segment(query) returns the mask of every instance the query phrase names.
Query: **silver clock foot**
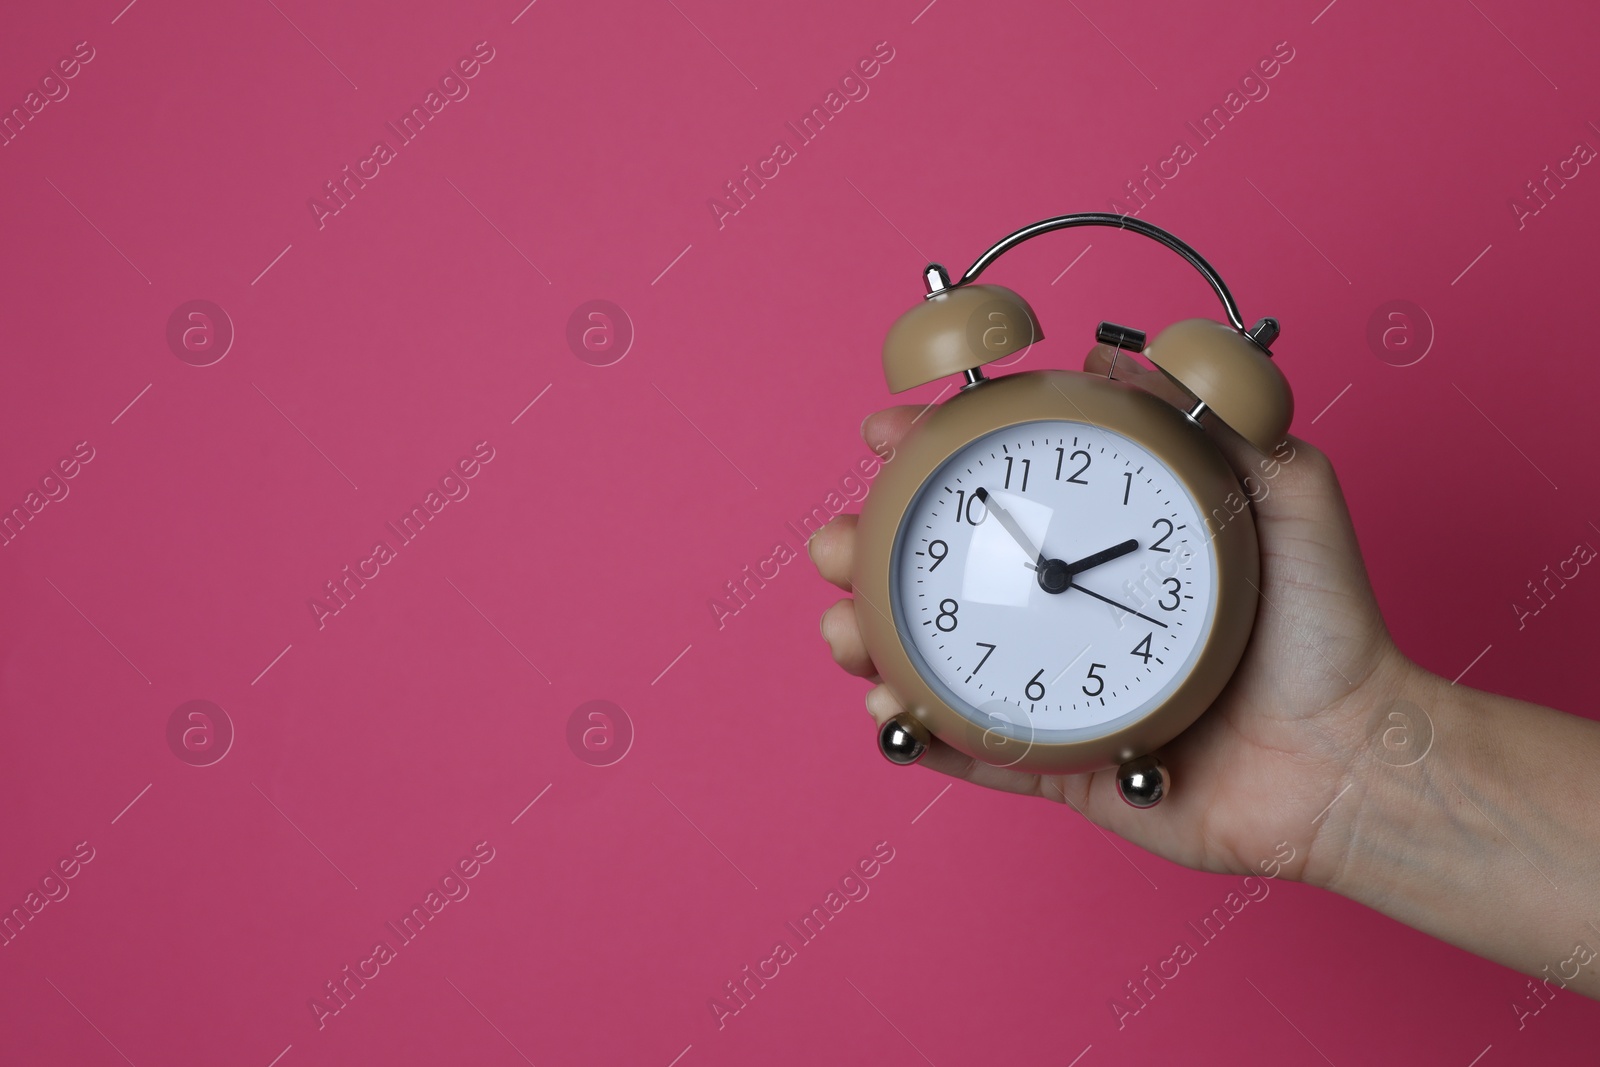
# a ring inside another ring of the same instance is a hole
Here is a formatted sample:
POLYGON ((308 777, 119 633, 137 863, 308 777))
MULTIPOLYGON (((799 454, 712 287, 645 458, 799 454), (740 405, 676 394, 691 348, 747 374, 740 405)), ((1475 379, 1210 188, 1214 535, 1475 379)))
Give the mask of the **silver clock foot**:
POLYGON ((928 735, 925 727, 913 720, 896 718, 885 723, 878 731, 878 745, 881 752, 891 763, 902 766, 914 764, 926 754, 928 747, 928 735))
POLYGON ((1146 755, 1122 764, 1118 769, 1117 786, 1120 797, 1131 806, 1142 809, 1150 808, 1158 804, 1164 797, 1171 781, 1166 768, 1155 755, 1146 755))

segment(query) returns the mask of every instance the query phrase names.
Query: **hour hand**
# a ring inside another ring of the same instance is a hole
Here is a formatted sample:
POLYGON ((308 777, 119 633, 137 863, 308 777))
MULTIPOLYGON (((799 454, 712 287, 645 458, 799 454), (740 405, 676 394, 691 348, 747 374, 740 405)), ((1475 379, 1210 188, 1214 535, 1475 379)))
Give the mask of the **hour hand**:
POLYGON ((1039 586, 1048 593, 1059 594, 1070 588, 1084 588, 1074 584, 1073 580, 1076 575, 1127 554, 1137 549, 1138 543, 1134 538, 1120 543, 1070 563, 1057 559, 1043 561, 1036 567, 1039 586))
POLYGON ((1082 558, 1067 565, 1070 571, 1075 575, 1096 567, 1134 551, 1139 547, 1136 539, 1129 539, 1118 544, 1082 558))
POLYGON ((1036 569, 1047 562, 1038 548, 1032 543, 1011 514, 998 504, 984 487, 977 487, 972 495, 985 503, 990 513, 994 515, 1004 529, 1033 561, 1030 565, 1036 569))

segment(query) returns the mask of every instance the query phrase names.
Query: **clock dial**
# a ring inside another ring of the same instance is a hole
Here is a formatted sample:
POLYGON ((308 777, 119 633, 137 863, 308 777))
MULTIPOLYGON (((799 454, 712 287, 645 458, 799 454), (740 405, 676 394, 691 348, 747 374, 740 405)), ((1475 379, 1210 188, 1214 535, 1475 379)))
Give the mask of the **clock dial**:
POLYGON ((950 457, 922 486, 901 521, 890 575, 895 624, 921 675, 954 709, 1004 735, 1041 740, 1071 740, 1105 733, 1158 707, 1189 674, 1213 625, 1217 560, 1199 507, 1181 481, 1147 449, 1125 436, 1086 422, 1046 420, 1015 425, 983 436, 950 457))

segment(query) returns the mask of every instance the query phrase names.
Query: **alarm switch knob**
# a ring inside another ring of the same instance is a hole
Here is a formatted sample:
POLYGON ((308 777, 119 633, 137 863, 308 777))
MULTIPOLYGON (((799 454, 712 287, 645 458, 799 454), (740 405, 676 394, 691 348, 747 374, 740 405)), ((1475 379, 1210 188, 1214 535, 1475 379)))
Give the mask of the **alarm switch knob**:
POLYGON ((891 327, 885 340, 881 358, 889 391, 899 393, 946 376, 972 370, 1022 351, 1044 337, 1034 311, 1020 295, 1006 287, 986 284, 948 285, 943 269, 934 264, 924 277, 931 291, 920 304, 903 314, 891 327))
POLYGON ((1102 344, 1133 352, 1143 351, 1147 341, 1146 332, 1114 323, 1102 321, 1098 326, 1095 333, 1096 341, 1102 344))
POLYGON ((1293 415, 1293 398, 1287 381, 1264 347, 1278 334, 1277 320, 1263 319, 1248 335, 1214 320, 1195 318, 1172 324, 1150 341, 1143 354, 1167 376, 1197 400, 1219 418, 1263 453, 1271 451, 1284 440, 1293 415))
POLYGON ((1250 339, 1270 355, 1271 346, 1281 333, 1281 324, 1273 317, 1263 317, 1256 322, 1246 334, 1250 339))

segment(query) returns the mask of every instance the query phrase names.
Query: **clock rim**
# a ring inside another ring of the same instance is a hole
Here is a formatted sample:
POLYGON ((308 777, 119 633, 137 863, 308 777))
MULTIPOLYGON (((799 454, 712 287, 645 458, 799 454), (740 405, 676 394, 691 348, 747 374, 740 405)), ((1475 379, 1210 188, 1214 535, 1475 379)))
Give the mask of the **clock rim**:
MULTIPOLYGON (((914 668, 937 697, 953 708, 976 708, 976 714, 964 713, 966 721, 981 720, 987 706, 963 700, 961 691, 935 669, 927 651, 918 645, 914 606, 906 601, 906 554, 920 535, 911 513, 926 496, 937 496, 942 471, 947 475, 955 456, 966 454, 975 446, 983 447, 1019 432, 1036 431, 1036 427, 1082 427, 1074 433, 1102 431, 1108 442, 1143 450, 1143 444, 1102 424, 1095 425, 1076 417, 1068 423, 1055 419, 1014 424, 978 437, 930 473, 904 510, 895 538, 889 588, 890 615, 914 668)), ((1105 719, 1085 726, 1032 730, 1032 718, 1025 713, 1018 722, 1005 718, 983 730, 985 757, 1004 768, 1023 753, 1025 743, 1060 744, 1099 740, 1144 717, 1163 704, 1181 685, 1205 650, 1204 638, 1215 626, 1217 598, 1207 595, 1205 609, 1194 616, 1198 632, 1194 643, 1174 662, 1174 670, 1152 689, 1142 693, 1131 708, 1125 705, 1105 719)), ((1216 548, 1209 537, 1199 543, 1196 558, 1205 574, 1208 592, 1216 587, 1216 548)), ((1190 522, 1200 529, 1199 501, 1188 498, 1188 485, 1175 475, 1177 493, 1196 511, 1190 522)), ((1147 464, 1165 466, 1165 459, 1151 454, 1147 464)), ((1012 703, 1009 708, 1021 713, 1021 706, 1012 703)))
POLYGON ((1259 547, 1250 506, 1228 510, 1227 497, 1248 500, 1238 479, 1206 432, 1167 402, 1136 387, 1082 371, 1042 370, 1008 374, 964 391, 938 407, 899 446, 874 483, 858 520, 852 587, 860 600, 856 613, 866 647, 881 678, 907 712, 948 745, 983 762, 1034 773, 1074 773, 1102 769, 1154 751, 1184 731, 1211 705, 1236 670, 1252 631, 1259 597, 1259 547), (1070 742, 1014 741, 986 730, 945 702, 917 669, 892 618, 891 590, 895 543, 907 511, 925 483, 956 452, 989 433, 1041 419, 1086 422, 1127 436, 1169 469, 1199 507, 1216 559, 1215 618, 1189 673, 1163 703, 1140 718, 1098 738, 1070 742), (1228 517, 1218 524, 1216 510, 1228 517))

